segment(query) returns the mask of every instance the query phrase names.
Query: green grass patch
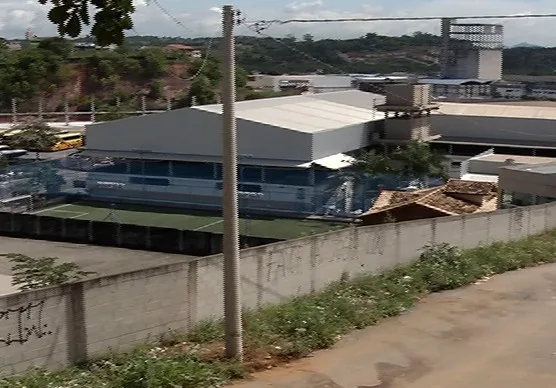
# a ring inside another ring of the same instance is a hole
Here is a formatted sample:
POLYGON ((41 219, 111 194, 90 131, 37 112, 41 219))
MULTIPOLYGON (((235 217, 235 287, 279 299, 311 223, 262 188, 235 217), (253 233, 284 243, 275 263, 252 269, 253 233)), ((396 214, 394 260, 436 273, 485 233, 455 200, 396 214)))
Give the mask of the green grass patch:
MULTIPOLYGON (((216 213, 186 212, 174 209, 166 208, 143 207, 119 205, 112 209, 106 205, 74 204, 69 204, 62 206, 57 206, 50 209, 41 209, 38 214, 45 216, 96 221, 103 221, 107 220, 136 225, 173 228, 185 230, 197 230, 215 233, 223 233, 223 220, 220 214, 216 213)), ((240 233, 244 235, 282 239, 290 239, 333 231, 347 227, 348 223, 273 217, 258 217, 253 215, 248 217, 244 216, 240 220, 240 233)))
POLYGON ((260 311, 245 312, 244 319, 246 353, 244 366, 223 359, 223 327, 221 322, 206 322, 187 335, 170 333, 155 344, 142 346, 129 353, 112 355, 87 365, 52 373, 33 369, 23 376, 0 380, 0 388, 24 387, 35 388, 62 386, 78 386, 82 388, 105 387, 163 388, 180 387, 218 387, 249 372, 279 364, 285 360, 302 357, 316 350, 328 348, 349 332, 375 324, 385 318, 407 312, 416 302, 429 293, 452 289, 467 285, 487 276, 556 261, 556 230, 526 239, 508 243, 500 243, 468 250, 461 250, 446 243, 424 247, 418 260, 408 265, 398 267, 379 275, 359 277, 355 279, 341 281, 316 294, 293 299, 287 303, 268 307, 260 311))

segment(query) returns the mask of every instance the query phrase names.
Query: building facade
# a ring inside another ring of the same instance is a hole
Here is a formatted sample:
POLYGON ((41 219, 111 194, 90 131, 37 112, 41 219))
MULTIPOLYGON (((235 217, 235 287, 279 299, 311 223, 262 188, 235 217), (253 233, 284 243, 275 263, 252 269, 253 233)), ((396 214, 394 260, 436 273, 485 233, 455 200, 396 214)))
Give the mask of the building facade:
MULTIPOLYGON (((324 213, 330 208, 345 214, 359 209, 355 183, 345 179, 335 179, 343 169, 348 168, 354 160, 344 153, 369 146, 375 124, 385 117, 372 106, 384 97, 354 90, 346 92, 245 101, 236 103, 238 139, 239 185, 240 196, 249 208, 262 211, 279 211, 297 213, 324 213)), ((106 159, 92 168, 87 177, 87 192, 91 197, 105 200, 147 202, 213 208, 221 207, 222 187, 221 153, 222 105, 207 105, 176 110, 164 113, 92 125, 87 128, 87 148, 83 155, 106 159)))

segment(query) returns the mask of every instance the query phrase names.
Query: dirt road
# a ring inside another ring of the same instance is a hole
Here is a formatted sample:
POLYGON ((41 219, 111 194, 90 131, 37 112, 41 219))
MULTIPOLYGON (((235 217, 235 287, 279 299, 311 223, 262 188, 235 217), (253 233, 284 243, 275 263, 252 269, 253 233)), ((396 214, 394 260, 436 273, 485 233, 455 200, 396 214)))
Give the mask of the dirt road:
POLYGON ((332 350, 324 351, 288 366, 257 374, 253 381, 236 384, 234 388, 488 388, 552 388, 556 387, 556 264, 514 272, 494 277, 487 282, 451 292, 433 295, 425 299, 412 311, 402 316, 387 320, 375 327, 360 331, 347 337, 332 350))

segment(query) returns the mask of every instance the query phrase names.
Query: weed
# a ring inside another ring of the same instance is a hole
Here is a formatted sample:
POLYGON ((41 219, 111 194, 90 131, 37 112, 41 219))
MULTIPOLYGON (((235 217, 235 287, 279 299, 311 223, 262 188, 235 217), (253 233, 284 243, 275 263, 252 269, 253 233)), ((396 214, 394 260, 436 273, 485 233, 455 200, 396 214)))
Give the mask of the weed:
POLYGON ((446 244, 426 245, 416 261, 404 266, 400 266, 378 275, 363 276, 349 280, 345 277, 318 294, 296 298, 284 304, 267 307, 259 311, 248 311, 244 313, 246 363, 241 365, 223 360, 223 346, 224 332, 222 322, 204 322, 188 334, 168 333, 155 344, 141 346, 131 353, 114 354, 81 367, 70 368, 57 372, 31 370, 23 376, 0 379, 0 388, 79 387, 83 388, 104 387, 110 388, 131 387, 137 388, 196 387, 219 387, 232 379, 241 378, 248 371, 271 367, 287 360, 304 356, 315 350, 328 348, 346 333, 372 325, 384 318, 404 313, 426 294, 455 288, 470 284, 483 277, 508 271, 556 261, 556 230, 523 240, 464 250, 446 244))

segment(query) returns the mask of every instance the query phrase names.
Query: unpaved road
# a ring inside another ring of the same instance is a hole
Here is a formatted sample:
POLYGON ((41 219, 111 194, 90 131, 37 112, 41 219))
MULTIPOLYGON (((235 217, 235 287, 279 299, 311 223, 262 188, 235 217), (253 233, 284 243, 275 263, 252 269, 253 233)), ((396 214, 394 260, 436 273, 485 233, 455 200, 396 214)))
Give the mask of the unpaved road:
POLYGON ((287 366, 256 374, 253 381, 238 383, 233 388, 476 388, 556 388, 556 265, 545 266, 509 273, 492 278, 488 282, 455 291, 432 295, 424 300, 410 313, 386 321, 375 327, 360 331, 345 338, 335 349, 319 352, 313 356, 287 366))

